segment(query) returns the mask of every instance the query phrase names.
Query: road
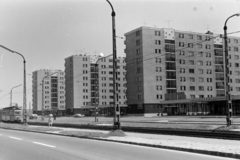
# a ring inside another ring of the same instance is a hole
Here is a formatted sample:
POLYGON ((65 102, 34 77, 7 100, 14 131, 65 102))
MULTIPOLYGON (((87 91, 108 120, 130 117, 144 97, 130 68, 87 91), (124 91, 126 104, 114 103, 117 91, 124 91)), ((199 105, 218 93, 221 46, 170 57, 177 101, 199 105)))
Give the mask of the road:
POLYGON ((162 159, 163 160, 200 160, 204 159, 213 160, 226 160, 229 158, 224 158, 205 155, 185 152, 154 148, 139 146, 118 143, 101 141, 69 137, 37 133, 11 130, 0 129, 0 160, 15 160, 19 159, 30 160, 75 160, 117 160, 156 160, 162 159))

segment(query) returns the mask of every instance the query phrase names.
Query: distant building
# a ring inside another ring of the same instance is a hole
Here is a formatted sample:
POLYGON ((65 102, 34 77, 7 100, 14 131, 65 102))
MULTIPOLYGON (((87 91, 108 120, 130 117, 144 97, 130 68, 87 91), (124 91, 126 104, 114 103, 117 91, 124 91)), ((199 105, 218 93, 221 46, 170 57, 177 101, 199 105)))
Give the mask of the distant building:
POLYGON ((38 70, 33 72, 32 81, 32 97, 33 113, 36 113, 40 115, 41 115, 43 110, 45 114, 51 113, 55 113, 59 115, 65 115, 65 79, 64 72, 60 70, 48 70, 42 69, 44 70, 38 70), (44 77, 44 81, 43 91, 42 88, 42 81, 44 77), (42 104, 42 100, 43 102, 45 104, 42 104))
MULTIPOLYGON (((216 35, 211 32, 203 33, 198 33, 186 31, 178 31, 173 29, 144 27, 140 27, 125 34, 126 39, 125 41, 126 49, 127 87, 128 113, 138 115, 155 116, 159 113, 173 114, 226 114, 226 105, 224 104, 225 88, 225 66, 223 37, 220 35, 216 35)), ((240 38, 229 35, 228 45, 229 49, 230 67, 230 77, 231 95, 240 95, 240 49, 239 51, 240 38)), ((234 113, 240 113, 240 107, 234 106, 234 113)))
MULTIPOLYGON (((113 108, 113 60, 111 57, 103 58, 98 61, 99 56, 78 55, 72 55, 72 56, 65 58, 65 65, 66 103, 66 109, 68 114, 74 114, 78 113, 85 114, 90 114, 95 113, 95 105, 97 105, 101 108, 106 108, 101 110, 99 114, 112 114, 113 108), (95 76, 98 79, 96 84, 95 76)), ((119 101, 119 105, 122 107, 126 107, 126 80, 125 76, 126 72, 125 67, 125 58, 118 57, 118 67, 117 69, 118 77, 119 101)))

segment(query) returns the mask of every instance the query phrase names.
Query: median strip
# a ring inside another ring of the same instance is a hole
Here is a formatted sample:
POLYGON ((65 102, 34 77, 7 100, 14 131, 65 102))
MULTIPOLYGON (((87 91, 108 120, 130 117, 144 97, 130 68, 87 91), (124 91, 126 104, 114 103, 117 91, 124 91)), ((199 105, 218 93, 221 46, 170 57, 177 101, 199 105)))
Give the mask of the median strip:
POLYGON ((54 148, 57 146, 54 146, 42 143, 36 142, 32 142, 35 144, 41 145, 54 148))

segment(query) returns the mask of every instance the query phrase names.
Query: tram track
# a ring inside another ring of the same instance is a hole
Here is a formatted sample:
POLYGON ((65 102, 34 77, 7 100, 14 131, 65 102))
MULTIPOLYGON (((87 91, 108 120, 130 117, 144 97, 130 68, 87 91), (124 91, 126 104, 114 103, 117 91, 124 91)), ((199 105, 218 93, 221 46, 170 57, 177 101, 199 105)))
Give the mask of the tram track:
MULTIPOLYGON (((134 132, 139 133, 156 134, 173 135, 182 136, 197 137, 210 138, 223 139, 236 140, 240 140, 240 132, 232 131, 209 130, 200 130, 180 129, 168 129, 162 128, 142 127, 138 127, 122 126, 121 129, 126 132, 134 132)), ((112 130, 114 126, 97 125, 77 124, 56 123, 54 125, 55 127, 72 128, 86 129, 101 130, 112 130)), ((37 122, 30 122, 27 124, 32 125, 47 126, 47 123, 37 122)))

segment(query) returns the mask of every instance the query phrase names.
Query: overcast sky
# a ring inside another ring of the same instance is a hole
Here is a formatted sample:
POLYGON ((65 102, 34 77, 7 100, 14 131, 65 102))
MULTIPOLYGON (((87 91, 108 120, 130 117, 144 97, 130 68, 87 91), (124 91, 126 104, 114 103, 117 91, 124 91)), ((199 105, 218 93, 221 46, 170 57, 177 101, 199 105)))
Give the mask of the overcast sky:
MULTIPOLYGON (((111 9, 108 3, 104 0, 0 0, 0 44, 21 53, 25 56, 27 64, 27 73, 30 74, 34 71, 40 69, 57 69, 64 70, 64 59, 69 56, 82 53, 93 54, 98 54, 102 52, 106 55, 112 54, 112 26, 111 9)), ((116 36, 123 37, 125 33, 138 27, 143 26, 162 28, 172 28, 177 30, 199 32, 204 33, 208 30, 213 32, 222 34, 225 20, 232 15, 240 12, 240 0, 110 0, 116 12, 116 36)), ((10 102, 10 97, 9 93, 12 87, 23 84, 23 62, 21 57, 17 55, 0 48, 0 108, 9 106, 10 102)), ((22 106, 23 100, 23 86, 13 89, 13 102, 22 106)), ((240 17, 235 17, 228 21, 228 32, 240 31, 240 17)), ((27 106, 32 100, 32 76, 27 74, 27 106)), ((124 51, 123 39, 117 38, 117 56, 125 56, 124 51)), ((240 36, 240 33, 231 36, 240 36)))

